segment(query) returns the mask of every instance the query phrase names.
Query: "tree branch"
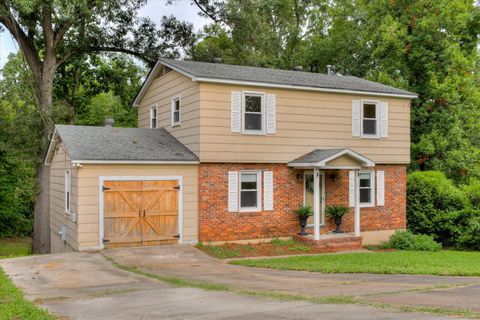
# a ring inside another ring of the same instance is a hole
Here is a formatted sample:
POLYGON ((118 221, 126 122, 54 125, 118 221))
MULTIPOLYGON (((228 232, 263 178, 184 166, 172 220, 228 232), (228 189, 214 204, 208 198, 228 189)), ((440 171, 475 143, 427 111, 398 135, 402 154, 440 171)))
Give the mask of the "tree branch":
POLYGON ((89 47, 84 49, 78 50, 73 50, 64 55, 62 58, 57 61, 57 67, 64 63, 72 57, 87 53, 100 52, 115 52, 124 53, 135 56, 150 65, 156 63, 156 61, 148 57, 143 53, 138 52, 130 49, 125 48, 111 47, 107 47, 102 46, 98 47, 89 47))
POLYGON ((193 1, 196 5, 204 14, 210 18, 216 23, 224 22, 225 23, 222 19, 218 19, 217 17, 206 10, 198 1, 199 0, 193 0, 193 1))

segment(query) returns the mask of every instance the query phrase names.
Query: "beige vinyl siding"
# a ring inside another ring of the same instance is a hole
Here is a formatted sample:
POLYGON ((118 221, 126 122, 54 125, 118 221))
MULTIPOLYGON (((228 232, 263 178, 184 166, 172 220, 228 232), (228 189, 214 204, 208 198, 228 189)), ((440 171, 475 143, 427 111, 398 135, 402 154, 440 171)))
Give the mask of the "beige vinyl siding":
POLYGON ((288 162, 316 148, 348 147, 378 163, 408 163, 410 159, 410 100, 406 99, 317 92, 309 91, 253 87, 220 84, 200 83, 200 99, 201 103, 200 120, 200 161, 205 162, 288 162), (231 92, 246 90, 276 94, 276 134, 263 136, 230 133, 231 92), (380 139, 371 139, 352 137, 352 103, 354 99, 362 99, 386 101, 389 105, 388 130, 388 138, 380 139))
POLYGON ((78 198, 79 210, 78 219, 79 241, 80 250, 86 247, 94 247, 99 245, 99 176, 105 176, 183 176, 183 241, 197 241, 198 237, 198 165, 156 165, 134 164, 129 165, 113 164, 85 164, 79 170, 79 181, 78 198))
POLYGON ((172 71, 153 80, 150 86, 147 90, 138 108, 138 125, 142 128, 150 128, 150 107, 157 105, 157 127, 166 129, 193 152, 198 155, 200 146, 199 145, 199 87, 198 83, 194 82, 189 78, 177 72, 172 71), (181 125, 173 127, 171 125, 171 99, 177 96, 181 96, 181 125))
POLYGON ((77 224, 71 220, 71 213, 77 213, 78 205, 77 201, 78 187, 78 182, 77 169, 71 168, 71 164, 63 144, 59 143, 51 161, 50 182, 50 220, 51 242, 51 249, 52 253, 72 251, 78 249, 77 232, 77 224), (70 215, 65 212, 65 171, 69 169, 71 173, 70 208, 70 215), (62 225, 66 225, 66 242, 62 241, 59 234, 62 225))

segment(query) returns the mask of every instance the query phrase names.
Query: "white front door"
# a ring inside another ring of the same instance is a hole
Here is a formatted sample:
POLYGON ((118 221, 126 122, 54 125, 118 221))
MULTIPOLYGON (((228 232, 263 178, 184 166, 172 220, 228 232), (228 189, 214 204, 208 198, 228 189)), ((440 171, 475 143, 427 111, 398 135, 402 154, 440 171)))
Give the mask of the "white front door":
MULTIPOLYGON (((304 171, 304 205, 310 205, 313 209, 314 205, 314 178, 313 171, 304 171)), ((319 193, 320 213, 320 225, 325 225, 325 200, 324 202, 325 195, 324 190, 325 184, 324 173, 320 171, 320 176, 319 183, 318 187, 320 191, 319 193)), ((307 227, 313 227, 314 220, 313 216, 310 216, 307 221, 307 227)))

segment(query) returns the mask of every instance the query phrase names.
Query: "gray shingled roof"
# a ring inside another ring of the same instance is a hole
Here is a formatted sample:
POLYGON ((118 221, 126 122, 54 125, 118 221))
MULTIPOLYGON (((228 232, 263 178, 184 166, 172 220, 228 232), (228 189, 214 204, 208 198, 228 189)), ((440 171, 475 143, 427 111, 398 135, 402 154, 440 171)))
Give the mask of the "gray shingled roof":
POLYGON ((316 149, 290 162, 289 164, 302 163, 317 163, 326 159, 336 154, 345 150, 347 149, 343 148, 338 148, 336 149, 316 149))
POLYGON ((61 125, 56 125, 55 127, 63 142, 72 160, 93 160, 148 161, 198 161, 198 157, 163 128, 154 129, 134 128, 122 128, 83 126, 61 125))
POLYGON ((256 82, 319 88, 347 90, 414 96, 417 94, 411 92, 359 78, 351 76, 327 75, 326 74, 265 68, 212 63, 174 60, 168 59, 160 59, 160 61, 167 65, 175 68, 195 77, 202 78, 231 80, 256 82))

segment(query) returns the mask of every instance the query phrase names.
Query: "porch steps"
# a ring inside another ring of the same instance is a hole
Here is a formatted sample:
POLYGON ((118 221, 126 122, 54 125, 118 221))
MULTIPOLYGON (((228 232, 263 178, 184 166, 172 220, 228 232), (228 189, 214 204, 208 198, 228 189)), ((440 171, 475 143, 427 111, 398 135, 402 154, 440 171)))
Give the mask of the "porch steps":
POLYGON ((295 235, 293 236, 294 240, 312 245, 325 249, 321 251, 326 253, 343 251, 358 250, 362 249, 362 237, 356 237, 352 235, 344 234, 329 234, 327 235, 322 235, 319 240, 314 240, 312 235, 305 236, 295 235))

